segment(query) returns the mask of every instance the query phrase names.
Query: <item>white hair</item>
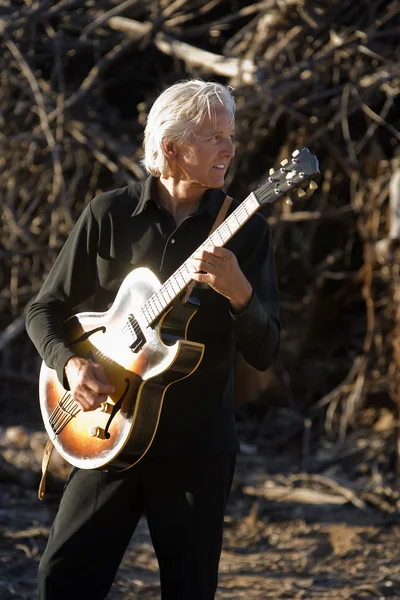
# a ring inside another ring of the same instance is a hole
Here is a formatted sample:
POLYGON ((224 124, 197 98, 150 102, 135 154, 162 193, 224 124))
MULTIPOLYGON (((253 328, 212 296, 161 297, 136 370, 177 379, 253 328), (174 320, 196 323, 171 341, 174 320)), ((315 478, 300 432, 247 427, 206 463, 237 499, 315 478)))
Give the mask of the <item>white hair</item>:
POLYGON ((142 163, 147 171, 155 177, 168 174, 168 163, 163 151, 162 145, 163 139, 183 143, 187 143, 191 135, 207 116, 213 117, 212 107, 219 105, 224 106, 230 113, 233 121, 235 113, 235 101, 229 88, 221 84, 194 79, 180 82, 169 87, 156 99, 148 115, 145 128, 143 145, 144 149, 144 158, 142 163))

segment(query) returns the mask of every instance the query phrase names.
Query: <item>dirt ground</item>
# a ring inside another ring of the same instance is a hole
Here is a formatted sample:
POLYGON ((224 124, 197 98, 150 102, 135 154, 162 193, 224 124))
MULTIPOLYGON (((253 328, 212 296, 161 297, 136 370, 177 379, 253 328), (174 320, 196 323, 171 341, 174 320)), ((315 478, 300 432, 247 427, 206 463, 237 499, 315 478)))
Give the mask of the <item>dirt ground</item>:
MULTIPOLYGON (((377 472, 371 483, 379 493, 365 492, 365 486, 356 481, 339 480, 337 476, 344 474, 336 463, 322 474, 307 475, 296 461, 296 456, 274 451, 275 443, 272 439, 269 448, 262 451, 244 441, 238 460, 231 496, 227 508, 224 546, 220 568, 220 577, 216 600, 265 600, 269 599, 320 600, 400 599, 400 493, 394 486, 387 485, 377 472)), ((46 496, 43 502, 37 499, 40 464, 46 439, 36 397, 36 385, 32 383, 32 397, 26 393, 26 387, 4 386, 0 402, 0 600, 33 600, 36 596, 36 575, 38 563, 44 550, 69 466, 56 454, 52 458, 46 496)), ((157 565, 145 520, 142 520, 128 548, 109 596, 109 600, 160 600, 160 592, 157 565)), ((373 439, 371 430, 367 430, 369 448, 382 438, 382 433, 373 439)), ((359 467, 363 461, 359 454, 354 454, 353 463, 359 467)))
MULTIPOLYGON (((298 498, 283 494, 273 500, 264 492, 279 482, 278 490, 284 490, 285 476, 272 477, 265 472, 265 458, 256 453, 243 453, 239 458, 233 489, 227 511, 224 548, 222 556, 217 600, 314 599, 321 600, 400 599, 400 560, 399 556, 400 520, 396 511, 390 514, 373 506, 355 506, 353 501, 338 503, 338 495, 326 495, 298 498)), ((17 470, 5 476, 3 468, 0 496, 0 596, 2 600, 16 599, 33 600, 36 596, 36 570, 48 536, 60 496, 58 479, 50 479, 48 492, 44 501, 40 502, 32 485, 38 477, 24 471, 24 466, 37 464, 44 436, 41 431, 28 433, 21 428, 7 427, 1 430, 2 455, 8 464, 14 464, 17 470), (23 473, 19 486, 15 481, 23 473)), ((145 520, 142 520, 125 555, 109 598, 113 600, 131 599, 154 600, 161 598, 156 561, 145 520)), ((62 462, 55 462, 52 468, 61 473, 64 467, 62 462)))

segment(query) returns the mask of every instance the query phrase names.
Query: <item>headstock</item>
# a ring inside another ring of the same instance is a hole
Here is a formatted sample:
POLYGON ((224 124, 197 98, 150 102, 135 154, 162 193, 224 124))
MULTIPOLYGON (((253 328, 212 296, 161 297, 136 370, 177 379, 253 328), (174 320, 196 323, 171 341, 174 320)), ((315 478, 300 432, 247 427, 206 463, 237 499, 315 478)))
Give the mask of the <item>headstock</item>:
MULTIPOLYGON (((307 193, 304 188, 308 188, 312 192, 319 186, 311 179, 319 173, 319 164, 317 159, 306 147, 302 151, 297 150, 293 152, 291 159, 286 159, 281 162, 281 168, 276 170, 270 169, 268 178, 261 183, 253 192, 260 205, 271 203, 297 188, 299 198, 305 197, 307 193)), ((292 204, 291 198, 287 198, 287 203, 292 204)))

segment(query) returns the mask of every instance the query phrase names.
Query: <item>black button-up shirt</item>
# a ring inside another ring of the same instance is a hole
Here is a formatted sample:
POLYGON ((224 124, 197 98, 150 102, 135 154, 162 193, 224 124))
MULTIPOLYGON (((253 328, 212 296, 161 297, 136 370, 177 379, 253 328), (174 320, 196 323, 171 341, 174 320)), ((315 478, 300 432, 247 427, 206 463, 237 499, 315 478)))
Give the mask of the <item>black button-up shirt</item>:
MULTIPOLYGON (((67 361, 74 353, 63 336, 63 322, 72 315, 83 310, 104 311, 111 305, 124 278, 133 268, 148 267, 163 282, 197 249, 208 236, 225 196, 222 190, 207 189, 196 213, 188 217, 177 227, 171 214, 158 203, 156 179, 150 176, 145 181, 98 195, 86 207, 66 242, 35 301, 31 305, 27 315, 27 330, 46 364, 57 371, 58 378, 66 386, 64 368, 67 361)), ((253 295, 247 308, 240 316, 231 313, 229 301, 206 284, 195 284, 194 295, 200 300, 200 308, 189 323, 187 340, 205 343, 204 357, 196 371, 189 377, 173 384, 167 389, 158 429, 148 456, 185 452, 237 451, 239 447, 234 424, 233 383, 233 362, 236 349, 240 350, 249 364, 260 370, 266 370, 277 356, 279 342, 278 297, 272 244, 269 228, 264 218, 258 214, 252 216, 226 245, 236 256, 243 272, 253 286, 253 295)), ((239 205, 232 201, 231 212, 239 205)))

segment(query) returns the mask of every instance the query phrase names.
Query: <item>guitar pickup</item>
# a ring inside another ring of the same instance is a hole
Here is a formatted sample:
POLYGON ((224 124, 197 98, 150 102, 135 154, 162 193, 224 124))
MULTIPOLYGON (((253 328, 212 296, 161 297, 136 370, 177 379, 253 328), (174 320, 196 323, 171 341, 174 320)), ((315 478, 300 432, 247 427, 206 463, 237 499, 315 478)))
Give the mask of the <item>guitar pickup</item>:
POLYGON ((126 339, 129 347, 134 353, 139 352, 145 343, 146 339, 140 326, 133 314, 128 315, 128 320, 123 332, 126 339))

